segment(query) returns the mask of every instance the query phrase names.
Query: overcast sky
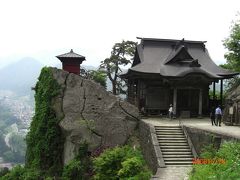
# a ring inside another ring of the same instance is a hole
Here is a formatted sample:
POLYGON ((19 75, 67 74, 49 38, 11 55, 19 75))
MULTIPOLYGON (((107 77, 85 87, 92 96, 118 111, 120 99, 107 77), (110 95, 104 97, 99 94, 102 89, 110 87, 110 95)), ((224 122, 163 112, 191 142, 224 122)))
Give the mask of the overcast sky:
POLYGON ((123 39, 137 41, 136 37, 168 38, 169 39, 181 39, 207 41, 206 45, 212 58, 217 64, 225 62, 224 57, 225 50, 222 44, 222 40, 228 36, 232 20, 236 19, 237 12, 240 11, 240 0, 139 0, 55 0, 2 0, 0 3, 0 67, 10 62, 18 60, 25 57, 32 57, 48 65, 56 64, 58 61, 54 56, 70 51, 71 47, 76 52, 86 57, 84 64, 96 66, 104 59, 109 56, 112 46, 123 39))

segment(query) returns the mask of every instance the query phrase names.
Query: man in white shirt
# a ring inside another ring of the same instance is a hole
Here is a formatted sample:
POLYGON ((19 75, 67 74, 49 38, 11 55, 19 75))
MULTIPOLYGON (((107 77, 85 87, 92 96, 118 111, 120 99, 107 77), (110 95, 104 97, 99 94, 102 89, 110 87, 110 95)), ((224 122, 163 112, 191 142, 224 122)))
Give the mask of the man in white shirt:
POLYGON ((222 112, 221 108, 218 106, 217 107, 215 111, 216 120, 216 124, 220 126, 221 126, 222 112))
POLYGON ((173 109, 172 104, 170 104, 169 111, 169 118, 172 119, 173 117, 173 109))

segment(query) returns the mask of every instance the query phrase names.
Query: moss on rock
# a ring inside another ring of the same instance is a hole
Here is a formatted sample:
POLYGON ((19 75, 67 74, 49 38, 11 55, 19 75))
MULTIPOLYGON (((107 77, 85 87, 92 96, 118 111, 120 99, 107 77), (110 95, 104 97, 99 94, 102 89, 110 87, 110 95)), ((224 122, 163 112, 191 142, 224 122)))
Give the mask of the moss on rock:
POLYGON ((61 87, 53 77, 52 73, 50 68, 44 67, 42 70, 35 88, 35 114, 31 123, 30 130, 26 138, 27 145, 26 160, 26 168, 33 168, 37 169, 41 171, 45 174, 53 175, 57 175, 61 173, 63 165, 62 161, 63 147, 64 140, 59 125, 60 119, 56 117, 56 113, 52 106, 52 99, 60 93, 61 87))

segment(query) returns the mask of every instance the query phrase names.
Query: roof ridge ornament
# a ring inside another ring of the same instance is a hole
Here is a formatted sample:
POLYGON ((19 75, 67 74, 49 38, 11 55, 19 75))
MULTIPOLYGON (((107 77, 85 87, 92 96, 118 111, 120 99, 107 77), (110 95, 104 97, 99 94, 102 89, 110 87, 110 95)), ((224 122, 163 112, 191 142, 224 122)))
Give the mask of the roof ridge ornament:
POLYGON ((191 61, 189 65, 189 67, 201 67, 201 66, 198 61, 198 59, 195 59, 191 61))

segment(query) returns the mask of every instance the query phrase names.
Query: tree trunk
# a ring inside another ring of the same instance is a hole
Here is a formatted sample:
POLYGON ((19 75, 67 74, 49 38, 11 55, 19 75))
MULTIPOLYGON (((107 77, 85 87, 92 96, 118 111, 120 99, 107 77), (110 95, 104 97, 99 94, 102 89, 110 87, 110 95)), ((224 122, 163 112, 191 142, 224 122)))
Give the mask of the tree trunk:
POLYGON ((114 95, 118 95, 117 94, 116 82, 112 81, 112 92, 114 95))

